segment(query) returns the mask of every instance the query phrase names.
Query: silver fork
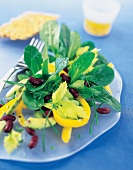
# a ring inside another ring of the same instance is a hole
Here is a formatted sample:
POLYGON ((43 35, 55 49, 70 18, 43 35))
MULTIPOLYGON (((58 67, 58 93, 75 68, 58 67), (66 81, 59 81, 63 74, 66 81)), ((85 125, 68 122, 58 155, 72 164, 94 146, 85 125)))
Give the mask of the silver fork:
MULTIPOLYGON (((12 76, 14 72, 20 69, 26 69, 27 67, 27 66, 24 62, 24 53, 18 61, 17 64, 8 71, 2 78, 1 80, 0 78, 0 93, 4 87, 6 83, 5 80, 7 81, 12 76)), ((32 38, 32 39, 29 45, 32 46, 36 47, 39 51, 40 52, 41 52, 44 46, 44 42, 37 40, 39 39, 32 38)))

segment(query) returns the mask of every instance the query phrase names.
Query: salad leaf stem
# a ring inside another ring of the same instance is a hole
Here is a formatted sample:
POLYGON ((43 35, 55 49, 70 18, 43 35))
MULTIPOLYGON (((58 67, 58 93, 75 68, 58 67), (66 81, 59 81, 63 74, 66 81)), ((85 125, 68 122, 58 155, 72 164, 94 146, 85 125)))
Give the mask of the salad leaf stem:
MULTIPOLYGON (((51 124, 51 123, 45 114, 44 115, 45 117, 49 123, 56 134, 60 137, 60 133, 59 132, 54 126, 54 125, 51 124)), ((40 111, 42 112, 42 115, 44 113, 42 109, 40 107, 40 111)))
POLYGON ((23 83, 13 82, 15 81, 9 81, 5 80, 5 82, 12 85, 25 86, 23 83))
POLYGON ((92 95, 92 99, 94 104, 94 108, 95 112, 91 122, 90 127, 89 133, 92 134, 92 130, 94 123, 95 118, 96 119, 96 123, 98 126, 98 114, 96 110, 96 106, 95 102, 94 95, 92 95))
POLYGON ((45 152, 46 151, 45 146, 45 133, 46 127, 46 123, 51 112, 51 109, 48 113, 48 116, 47 114, 46 119, 43 130, 42 131, 42 144, 43 152, 45 152))

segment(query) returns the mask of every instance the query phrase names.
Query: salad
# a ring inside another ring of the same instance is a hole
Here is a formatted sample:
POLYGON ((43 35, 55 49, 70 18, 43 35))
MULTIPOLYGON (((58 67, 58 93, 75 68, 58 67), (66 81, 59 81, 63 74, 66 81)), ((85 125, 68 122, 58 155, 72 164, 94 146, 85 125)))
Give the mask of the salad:
POLYGON ((99 52, 92 41, 82 42, 80 36, 77 32, 72 31, 64 24, 60 25, 55 21, 47 21, 40 30, 40 39, 46 43, 41 54, 35 46, 28 46, 24 48, 24 60, 27 67, 25 72, 18 75, 18 82, 6 81, 8 83, 14 85, 6 94, 6 102, 1 102, 0 109, 0 133, 5 133, 3 141, 5 149, 9 154, 17 148, 24 140, 22 135, 23 131, 31 135, 31 139, 27 145, 31 149, 36 147, 38 143, 38 140, 42 140, 42 147, 45 152, 45 132, 48 128, 52 128, 55 133, 61 138, 63 142, 68 143, 71 139, 73 128, 79 128, 87 124, 88 124, 88 131, 93 134, 93 125, 94 123, 98 124, 98 114, 109 114, 112 108, 120 112, 121 108, 121 105, 112 95, 110 84, 113 80, 115 75, 114 74, 113 64, 108 62, 99 52), (62 127, 61 135, 55 126, 55 123, 62 127), (25 108, 29 113, 31 109, 34 113, 27 117, 26 113, 24 113, 25 108), (42 130, 42 139, 38 138, 37 131, 42 130), (91 107, 94 107, 94 114, 91 114, 91 107), (15 122, 19 122, 19 126, 15 127, 15 122), (109 105, 109 107, 104 107, 103 104, 109 105), (92 117, 90 122, 91 115, 92 117))

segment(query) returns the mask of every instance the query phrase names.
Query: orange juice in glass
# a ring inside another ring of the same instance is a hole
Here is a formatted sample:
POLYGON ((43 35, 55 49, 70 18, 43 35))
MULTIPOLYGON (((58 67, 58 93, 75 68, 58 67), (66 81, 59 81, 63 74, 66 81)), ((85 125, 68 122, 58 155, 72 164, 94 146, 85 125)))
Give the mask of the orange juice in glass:
POLYGON ((84 20, 84 28, 86 32, 92 35, 97 36, 105 36, 109 34, 113 23, 116 17, 120 10, 120 5, 117 1, 113 0, 84 0, 83 2, 84 20))

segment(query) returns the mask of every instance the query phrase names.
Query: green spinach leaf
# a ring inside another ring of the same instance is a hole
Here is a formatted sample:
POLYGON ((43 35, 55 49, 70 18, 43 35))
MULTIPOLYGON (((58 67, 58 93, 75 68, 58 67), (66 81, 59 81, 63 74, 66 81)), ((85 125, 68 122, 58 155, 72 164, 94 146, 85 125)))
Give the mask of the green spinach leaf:
POLYGON ((105 60, 105 57, 99 53, 98 52, 98 57, 97 55, 98 60, 95 64, 95 67, 97 65, 106 64, 107 66, 108 62, 106 58, 105 60))
POLYGON ((55 74, 57 74, 61 71, 67 66, 69 58, 68 60, 68 58, 64 58, 58 57, 55 62, 56 70, 55 74))
POLYGON ((85 98, 86 99, 90 98, 91 96, 92 98, 92 93, 91 89, 85 86, 84 85, 84 89, 80 89, 78 90, 81 96, 85 98))
POLYGON ((30 70, 31 68, 31 62, 32 58, 36 57, 41 58, 42 58, 41 54, 36 47, 32 46, 27 46, 24 51, 24 59, 25 63, 29 68, 30 70))
POLYGON ((71 67, 69 71, 69 73, 68 73, 71 78, 71 83, 77 80, 81 75, 81 73, 82 75, 84 71, 88 69, 88 68, 91 64, 95 56, 95 54, 91 52, 87 52, 83 53, 77 60, 75 60, 71 67))
POLYGON ((89 46, 89 50, 87 51, 90 51, 95 48, 95 44, 93 42, 89 41, 85 42, 84 41, 81 45, 81 47, 89 46))
POLYGON ((56 59, 53 55, 49 54, 48 53, 49 62, 51 63, 55 62, 56 59))
POLYGON ((25 90, 22 95, 22 99, 24 103, 29 109, 34 110, 38 109, 43 106, 44 102, 44 99, 42 98, 39 100, 38 100, 34 98, 32 93, 29 93, 29 92, 25 90))
POLYGON ((74 82, 69 85, 69 87, 74 88, 80 89, 84 89, 84 80, 78 80, 74 82))
POLYGON ((29 76, 25 74, 18 74, 18 80, 21 81, 21 80, 29 78, 29 76))
POLYGON ((26 70, 26 75, 29 77, 33 75, 34 74, 30 71, 32 70, 26 70))
POLYGON ((49 92, 47 91, 45 91, 42 89, 38 91, 35 91, 33 94, 33 98, 37 99, 38 100, 42 98, 45 98, 43 97, 49 94, 49 92))
POLYGON ((103 64, 95 67, 94 68, 91 72, 90 72, 85 75, 85 79, 88 81, 90 81, 100 86, 105 86, 109 84, 113 81, 114 77, 114 70, 108 66, 103 64))
POLYGON ((70 43, 70 35, 71 33, 68 27, 64 24, 62 24, 60 34, 60 49, 59 53, 63 55, 65 57, 67 57, 70 43))
POLYGON ((42 65, 43 61, 42 57, 38 56, 40 57, 33 57, 31 60, 31 70, 33 74, 35 74, 42 69, 42 65))
POLYGON ((59 40, 60 28, 57 22, 55 21, 47 21, 43 26, 40 31, 40 36, 41 40, 43 40, 48 46, 49 47, 50 47, 52 51, 56 53, 56 51, 59 47, 59 40))
POLYGON ((41 54, 42 54, 42 57, 43 61, 47 59, 48 57, 48 48, 46 42, 44 46, 44 47, 41 54))
POLYGON ((68 54, 68 58, 70 58, 70 60, 74 59, 74 57, 76 53, 76 52, 80 46, 81 45, 81 41, 80 36, 77 32, 71 32, 70 37, 70 42, 68 54))
POLYGON ((44 60, 42 68, 42 75, 47 75, 48 73, 48 58, 44 60))
POLYGON ((42 89, 49 92, 49 94, 54 93, 52 92, 56 91, 59 86, 61 82, 61 77, 59 76, 54 76, 56 77, 52 80, 46 83, 46 86, 42 89))
POLYGON ((101 86, 92 86, 94 87, 90 88, 93 94, 94 98, 96 101, 108 104, 113 108, 118 111, 122 110, 121 109, 121 106, 119 102, 111 95, 108 93, 110 92, 108 92, 101 86))
POLYGON ((42 74, 41 73, 40 74, 36 74, 35 73, 34 78, 41 78, 42 80, 42 74))
POLYGON ((5 82, 9 84, 14 85, 23 86, 21 87, 25 86, 25 84, 17 82, 5 80, 5 82))

